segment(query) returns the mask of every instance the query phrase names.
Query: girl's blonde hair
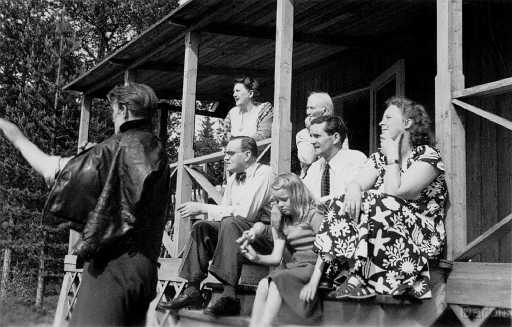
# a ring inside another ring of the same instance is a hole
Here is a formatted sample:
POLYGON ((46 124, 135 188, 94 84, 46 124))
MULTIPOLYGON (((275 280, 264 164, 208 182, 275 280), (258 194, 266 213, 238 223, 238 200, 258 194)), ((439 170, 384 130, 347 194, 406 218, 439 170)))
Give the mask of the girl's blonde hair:
POLYGON ((315 210, 316 208, 315 200, 310 192, 299 177, 292 173, 282 173, 276 177, 272 185, 272 189, 275 191, 282 189, 286 190, 289 196, 290 204, 292 215, 290 216, 284 216, 278 227, 281 232, 284 224, 288 225, 297 224, 310 224, 311 214, 310 215, 311 210, 315 210))

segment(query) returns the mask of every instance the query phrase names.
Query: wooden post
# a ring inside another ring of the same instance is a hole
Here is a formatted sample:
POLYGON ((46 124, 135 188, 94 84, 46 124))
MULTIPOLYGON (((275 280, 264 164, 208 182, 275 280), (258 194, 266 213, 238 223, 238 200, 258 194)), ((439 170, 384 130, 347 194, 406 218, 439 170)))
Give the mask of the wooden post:
POLYGON ((291 148, 292 128, 290 120, 292 69, 293 39, 293 27, 294 9, 293 0, 277 0, 276 27, 275 75, 274 98, 274 107, 272 133, 271 164, 273 171, 277 174, 290 171, 291 155, 291 148))
POLYGON ((467 242, 466 197, 466 165, 464 117, 462 112, 457 112, 452 103, 452 93, 464 89, 464 79, 462 63, 462 0, 437 0, 437 74, 435 80, 435 104, 436 140, 439 145, 445 165, 450 202, 448 209, 446 221, 447 235, 447 259, 452 260, 456 253, 464 249, 467 242))
MULTIPOLYGON (((184 161, 194 157, 193 147, 195 115, 196 89, 198 60, 199 40, 199 34, 195 32, 187 32, 185 36, 185 47, 184 70, 183 84, 182 107, 180 145, 178 154, 177 173, 176 198, 175 209, 181 204, 191 200, 192 188, 192 181, 185 169, 184 165, 184 161)), ((190 222, 188 218, 181 218, 175 210, 173 249, 172 257, 177 257, 183 248, 190 233, 190 222)))

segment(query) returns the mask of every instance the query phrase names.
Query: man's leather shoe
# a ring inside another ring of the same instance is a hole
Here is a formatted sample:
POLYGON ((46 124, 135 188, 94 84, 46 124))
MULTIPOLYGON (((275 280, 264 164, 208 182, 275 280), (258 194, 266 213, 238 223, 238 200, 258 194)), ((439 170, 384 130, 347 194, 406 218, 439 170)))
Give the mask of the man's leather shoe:
POLYGON ((203 299, 202 295, 200 291, 195 289, 186 289, 183 293, 176 298, 166 303, 161 303, 158 305, 158 309, 165 310, 178 310, 186 307, 192 309, 201 309, 203 306, 203 299))
POLYGON ((225 296, 220 298, 204 310, 204 313, 215 316, 228 316, 239 315, 241 310, 241 306, 239 298, 228 297, 230 296, 225 296))

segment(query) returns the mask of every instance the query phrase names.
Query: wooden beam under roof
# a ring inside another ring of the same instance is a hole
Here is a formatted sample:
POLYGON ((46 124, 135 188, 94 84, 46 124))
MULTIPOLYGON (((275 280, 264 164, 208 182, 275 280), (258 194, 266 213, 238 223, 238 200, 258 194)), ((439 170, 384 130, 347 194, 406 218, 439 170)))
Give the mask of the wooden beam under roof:
MULTIPOLYGON (((259 69, 239 67, 213 66, 201 65, 198 68, 198 75, 214 75, 235 76, 250 75, 256 77, 269 77, 273 75, 274 71, 270 69, 259 69)), ((183 73, 184 65, 180 64, 156 62, 149 61, 137 67, 137 70, 153 70, 167 72, 183 73)), ((126 67, 130 66, 130 61, 126 60, 113 59, 109 61, 114 64, 126 67)))
MULTIPOLYGON (((378 39, 370 37, 357 37, 338 35, 331 35, 323 33, 308 33, 294 32, 294 42, 312 43, 336 46, 351 47, 368 47, 378 42, 378 39)), ((236 24, 217 24, 211 24, 202 29, 202 33, 209 33, 243 37, 275 40, 275 26, 259 26, 236 24)))

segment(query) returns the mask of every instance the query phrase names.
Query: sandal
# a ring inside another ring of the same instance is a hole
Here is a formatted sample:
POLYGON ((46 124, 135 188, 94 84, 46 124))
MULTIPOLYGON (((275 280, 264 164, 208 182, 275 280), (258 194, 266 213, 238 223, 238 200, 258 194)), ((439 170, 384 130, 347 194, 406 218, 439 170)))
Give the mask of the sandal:
POLYGON ((348 278, 343 284, 339 286, 336 290, 335 299, 341 299, 346 298, 358 300, 371 298, 376 296, 375 290, 371 287, 365 284, 361 283, 356 284, 353 282, 354 278, 348 278))

